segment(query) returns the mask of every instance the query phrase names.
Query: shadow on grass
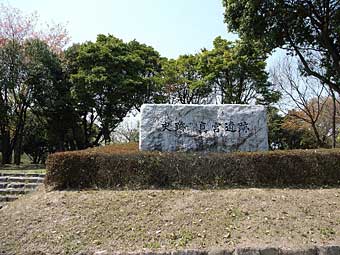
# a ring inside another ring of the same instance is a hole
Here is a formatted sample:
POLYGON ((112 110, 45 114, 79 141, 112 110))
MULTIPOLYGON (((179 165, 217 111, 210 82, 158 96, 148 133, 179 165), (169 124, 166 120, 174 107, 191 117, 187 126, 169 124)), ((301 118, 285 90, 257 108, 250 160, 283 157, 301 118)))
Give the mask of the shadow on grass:
POLYGON ((234 190, 239 189, 243 190, 250 189, 274 190, 309 190, 332 189, 340 189, 340 184, 336 185, 227 185, 223 186, 205 185, 198 185, 186 186, 182 185, 162 186, 135 186, 129 185, 113 187, 98 187, 96 186, 84 188, 54 188, 49 186, 45 186, 47 191, 99 191, 103 190, 112 191, 158 191, 164 190, 165 191, 171 190, 184 191, 192 190, 203 191, 213 191, 234 190))

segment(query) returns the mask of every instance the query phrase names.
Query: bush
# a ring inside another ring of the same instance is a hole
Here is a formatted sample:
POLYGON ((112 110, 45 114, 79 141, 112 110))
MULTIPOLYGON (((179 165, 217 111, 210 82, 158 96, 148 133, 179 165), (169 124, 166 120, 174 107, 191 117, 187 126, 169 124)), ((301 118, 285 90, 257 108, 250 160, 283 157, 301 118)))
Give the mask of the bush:
POLYGON ((114 188, 122 188, 126 187, 137 189, 147 188, 202 187, 219 187, 236 186, 257 187, 312 186, 338 185, 340 181, 340 150, 336 149, 328 150, 300 150, 265 152, 212 153, 187 153, 181 152, 171 153, 149 152, 139 152, 136 144, 109 146, 81 151, 56 153, 49 156, 47 162, 47 172, 45 183, 53 189, 114 188))

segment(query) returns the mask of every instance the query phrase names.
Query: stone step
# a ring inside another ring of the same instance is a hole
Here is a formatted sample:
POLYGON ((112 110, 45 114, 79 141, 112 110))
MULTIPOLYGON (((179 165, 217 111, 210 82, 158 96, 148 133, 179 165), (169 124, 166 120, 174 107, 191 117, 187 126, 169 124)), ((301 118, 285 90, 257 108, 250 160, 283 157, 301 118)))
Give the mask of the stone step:
POLYGON ((19 188, 32 189, 36 189, 42 183, 32 183, 16 182, 0 182, 0 189, 11 188, 19 188))
POLYGON ((19 196, 11 195, 0 195, 0 202, 10 202, 16 200, 18 197, 19 196))
POLYGON ((32 183, 42 183, 44 180, 44 178, 40 177, 26 177, 8 176, 0 176, 0 182, 15 182, 32 183))
POLYGON ((0 182, 0 189, 2 189, 6 188, 9 183, 7 182, 0 182))
POLYGON ((5 176, 20 177, 40 177, 44 178, 45 176, 45 174, 35 173, 12 173, 0 172, 0 176, 5 176))
POLYGON ((6 194, 17 195, 26 194, 30 192, 31 191, 33 190, 21 189, 11 188, 7 188, 5 189, 0 189, 0 195, 8 195, 6 194))
MULTIPOLYGON (((41 183, 24 183, 21 182, 17 183, 8 183, 6 187, 4 188, 14 188, 19 189, 17 188, 32 190, 36 189, 40 184, 41 186, 41 183)), ((0 186, 1 188, 1 184, 0 182, 0 186)))

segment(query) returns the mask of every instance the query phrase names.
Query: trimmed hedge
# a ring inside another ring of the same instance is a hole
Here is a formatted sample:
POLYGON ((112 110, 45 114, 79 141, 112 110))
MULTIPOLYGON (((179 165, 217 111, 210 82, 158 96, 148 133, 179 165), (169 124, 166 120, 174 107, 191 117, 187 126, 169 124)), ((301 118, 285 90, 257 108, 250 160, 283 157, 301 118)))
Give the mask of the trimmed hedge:
POLYGON ((234 153, 189 153, 179 152, 175 153, 139 152, 136 145, 126 145, 124 146, 111 146, 81 151, 58 153, 53 154, 48 157, 45 184, 53 189, 67 189, 106 188, 113 189, 126 187, 136 189, 151 188, 196 187, 226 187, 231 186, 262 187, 307 186, 340 185, 340 150, 336 149, 324 150, 298 150, 286 151, 234 153))

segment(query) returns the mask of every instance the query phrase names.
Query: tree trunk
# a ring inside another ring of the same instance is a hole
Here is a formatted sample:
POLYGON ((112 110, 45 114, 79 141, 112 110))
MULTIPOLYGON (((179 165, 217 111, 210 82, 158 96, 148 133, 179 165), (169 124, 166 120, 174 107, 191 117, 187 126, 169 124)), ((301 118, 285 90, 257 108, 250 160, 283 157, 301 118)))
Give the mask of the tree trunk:
POLYGON ((14 150, 14 164, 19 165, 20 165, 21 161, 21 155, 22 139, 22 134, 18 134, 18 138, 15 145, 14 150))
POLYGON ((9 131, 4 131, 2 135, 2 164, 10 164, 12 159, 12 152, 10 142, 10 136, 9 131))
POLYGON ((335 148, 336 146, 336 99, 335 94, 333 90, 334 89, 330 89, 332 97, 333 108, 332 117, 332 147, 335 148))
POLYGON ((320 138, 320 136, 316 126, 316 122, 312 122, 311 124, 316 140, 319 148, 322 147, 324 147, 325 144, 324 143, 320 138))
POLYGON ((57 151, 61 152, 65 151, 64 137, 63 135, 59 135, 58 147, 57 151))
POLYGON ((34 164, 38 164, 38 153, 34 155, 33 158, 32 163, 34 164))
POLYGON ((16 137, 13 142, 14 142, 14 162, 16 165, 20 165, 21 161, 22 148, 22 144, 24 132, 25 123, 26 119, 26 113, 27 107, 24 107, 21 112, 20 117, 20 119, 17 125, 18 125, 16 137))

